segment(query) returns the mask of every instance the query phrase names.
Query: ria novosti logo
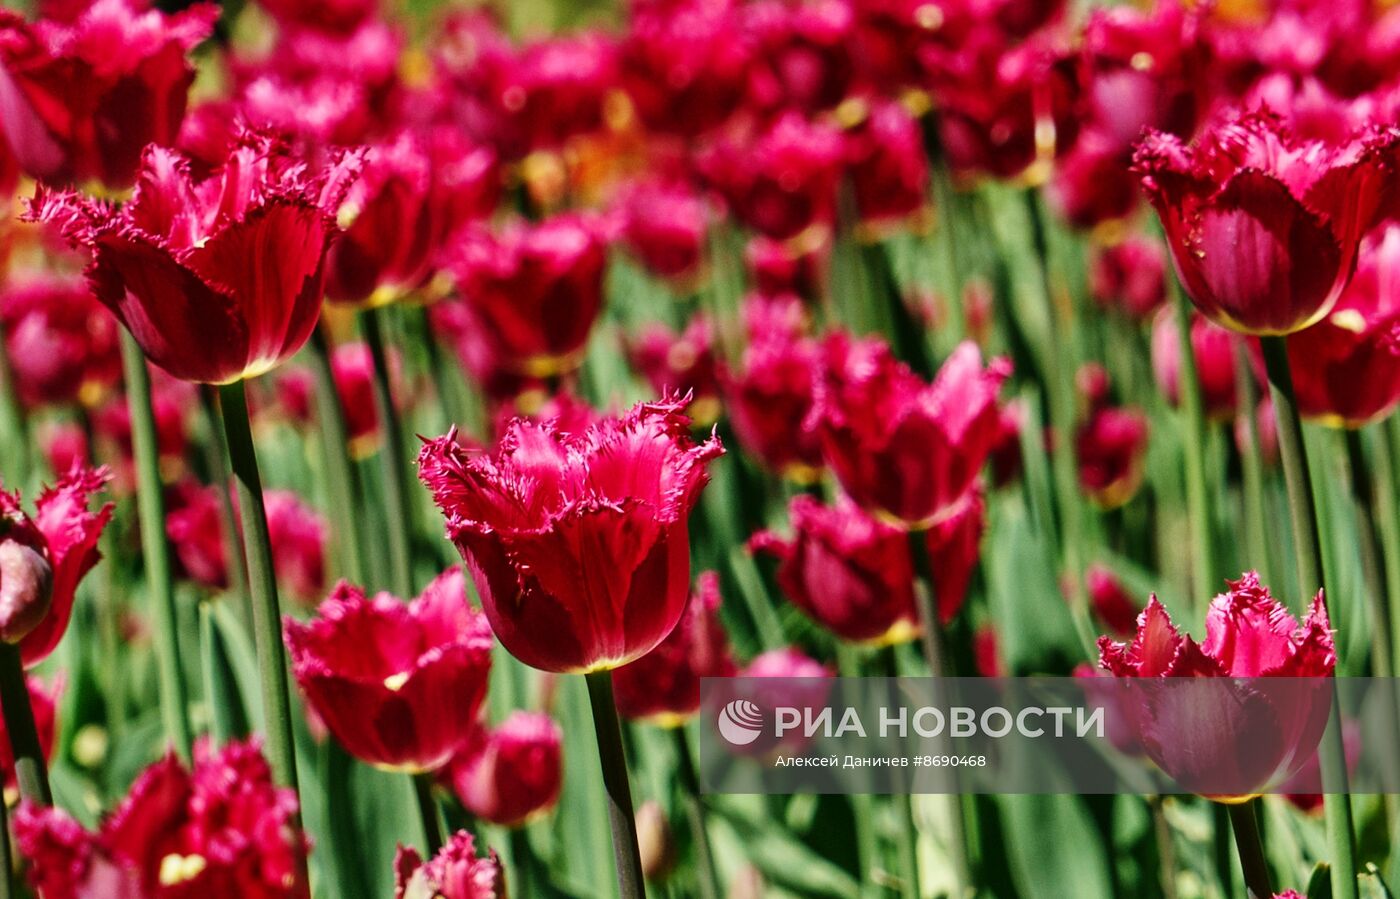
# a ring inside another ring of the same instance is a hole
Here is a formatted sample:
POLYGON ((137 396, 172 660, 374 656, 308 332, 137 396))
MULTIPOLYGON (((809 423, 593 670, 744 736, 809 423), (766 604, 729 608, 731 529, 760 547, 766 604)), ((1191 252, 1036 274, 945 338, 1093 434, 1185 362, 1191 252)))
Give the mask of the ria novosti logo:
POLYGON ((743 746, 753 743, 762 733, 764 721, 762 709, 753 702, 743 699, 737 699, 729 702, 721 709, 718 718, 718 728, 722 736, 732 745, 743 746))

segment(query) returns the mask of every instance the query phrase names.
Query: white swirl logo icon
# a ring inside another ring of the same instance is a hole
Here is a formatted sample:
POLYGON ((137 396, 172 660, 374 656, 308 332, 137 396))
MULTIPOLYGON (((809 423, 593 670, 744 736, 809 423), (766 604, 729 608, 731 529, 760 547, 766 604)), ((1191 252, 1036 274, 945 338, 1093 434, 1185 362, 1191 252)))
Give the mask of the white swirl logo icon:
POLYGON ((722 709, 718 717, 718 727, 721 734, 727 741, 736 746, 748 745, 758 738, 763 728, 763 714, 761 709, 751 701, 739 699, 728 702, 722 709))

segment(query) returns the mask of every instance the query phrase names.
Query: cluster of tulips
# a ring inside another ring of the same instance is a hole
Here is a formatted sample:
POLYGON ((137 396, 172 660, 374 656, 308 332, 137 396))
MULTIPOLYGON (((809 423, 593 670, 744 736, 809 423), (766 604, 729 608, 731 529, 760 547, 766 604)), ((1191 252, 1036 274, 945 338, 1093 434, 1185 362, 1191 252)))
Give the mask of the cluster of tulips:
MULTIPOLYGON (((40 0, 0 14, 0 761, 0 899, 465 899, 596 896, 1206 897, 1377 897, 1400 885, 1400 802, 1347 792, 1347 744, 1335 713, 1317 750, 1326 796, 704 796, 695 763, 701 677, 1069 675, 1124 678, 1393 676, 1400 653, 1400 264, 1400 10, 1378 0, 1069 5, 1057 0, 623 0, 602 6, 303 0, 212 3, 40 0)), ((1158 730, 1140 750, 1165 767, 1190 739, 1158 730)))

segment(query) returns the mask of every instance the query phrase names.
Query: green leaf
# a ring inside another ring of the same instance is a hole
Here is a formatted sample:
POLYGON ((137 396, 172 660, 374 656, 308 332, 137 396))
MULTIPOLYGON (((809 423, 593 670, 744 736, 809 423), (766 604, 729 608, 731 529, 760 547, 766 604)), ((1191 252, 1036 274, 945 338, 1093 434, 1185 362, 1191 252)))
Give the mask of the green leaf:
POLYGON ((723 801, 712 801, 711 808, 716 818, 731 828, 743 846, 749 861, 760 870, 768 881, 794 890, 805 896, 849 897, 858 894, 858 884, 851 875, 785 831, 762 812, 762 805, 744 805, 738 797, 726 796, 723 801))
POLYGON ((1080 797, 1065 795, 1008 795, 999 798, 1006 834, 1006 855, 1017 890, 1028 899, 1093 899, 1113 897, 1108 860, 1101 835, 1080 797))

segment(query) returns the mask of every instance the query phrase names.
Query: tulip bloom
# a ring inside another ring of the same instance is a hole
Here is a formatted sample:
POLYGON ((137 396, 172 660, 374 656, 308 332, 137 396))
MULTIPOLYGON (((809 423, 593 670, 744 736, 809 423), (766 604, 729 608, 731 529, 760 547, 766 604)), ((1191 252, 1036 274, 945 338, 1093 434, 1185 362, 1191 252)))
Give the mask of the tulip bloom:
POLYGON ((725 408, 740 446, 764 465, 798 482, 813 481, 823 465, 821 446, 818 437, 803 427, 812 409, 815 372, 820 353, 816 342, 785 327, 760 330, 745 348, 737 370, 723 372, 725 408))
POLYGON ((859 123, 845 133, 845 150, 856 206, 862 223, 872 226, 897 225, 927 208, 928 164, 918 123, 902 105, 892 101, 876 103, 859 123))
POLYGON ((1142 702, 1128 703, 1141 745, 1159 766, 1186 786, 1221 783, 1221 778, 1247 789, 1234 791, 1246 796, 1282 783, 1309 758, 1325 725, 1331 688, 1323 686, 1335 670, 1336 656, 1327 614, 1320 591, 1301 625, 1260 583, 1257 574, 1248 572, 1212 601, 1206 617, 1206 639, 1200 644, 1179 633, 1154 595, 1138 619, 1136 636, 1127 644, 1100 636, 1100 666, 1117 677, 1142 679, 1142 702), (1171 678, 1274 678, 1318 680, 1319 688, 1295 687, 1282 695, 1282 703, 1262 685, 1221 683, 1218 690, 1171 690, 1171 678), (1248 727, 1247 746, 1237 744, 1241 727, 1248 727), (1150 685, 1158 679, 1168 679, 1159 691, 1150 685))
POLYGON ((446 770, 446 778, 462 804, 473 816, 495 824, 510 827, 522 826, 532 818, 548 811, 557 802, 562 784, 561 729, 547 714, 513 711, 498 727, 481 726, 446 770))
POLYGON ((94 406, 121 377, 117 327, 83 280, 45 276, 32 279, 15 278, 0 294, 0 325, 15 390, 21 403, 30 408, 42 405, 80 402, 88 406, 94 406))
POLYGON ((407 604, 384 592, 370 599, 359 589, 342 581, 318 610, 317 617, 304 624, 286 619, 285 632, 293 673, 308 701, 338 741, 355 757, 384 768, 421 772, 440 767, 462 748, 474 728, 486 692, 492 641, 486 620, 468 605, 462 573, 455 567, 434 580, 420 596, 407 604))
POLYGON ((185 54, 211 34, 219 13, 218 5, 201 3, 172 16, 124 0, 98 0, 69 23, 47 21, 29 25, 15 12, 0 10, 0 128, 21 168, 36 179, 59 182, 98 181, 114 189, 129 186, 136 175, 143 148, 150 144, 173 145, 181 124, 194 71, 185 54))
POLYGON ((720 411, 719 362, 713 346, 712 328, 704 315, 696 314, 679 335, 660 323, 652 323, 644 328, 638 338, 629 342, 628 353, 631 363, 647 380, 656 395, 686 395, 692 398, 687 413, 699 426, 713 424, 720 411))
POLYGON ((695 715, 700 706, 700 677, 733 677, 737 671, 725 630, 718 614, 721 600, 716 572, 705 572, 698 577, 685 611, 674 630, 648 654, 612 672, 617 708, 625 718, 648 720, 662 726, 679 726, 695 715))
POLYGON ((1138 604, 1113 572, 1102 564, 1092 564, 1086 570, 1085 579, 1089 600, 1097 616, 1116 634, 1134 634, 1136 620, 1139 610, 1138 604))
POLYGON ((1207 129, 1193 145, 1160 131, 1149 134, 1138 147, 1134 163, 1166 232, 1176 269, 1188 294, 1204 315, 1226 328, 1248 334, 1279 335, 1295 332, 1315 323, 1330 311, 1352 275, 1360 239, 1377 212, 1400 147, 1400 129, 1378 130, 1339 144, 1297 139, 1276 116, 1256 113, 1207 129))
POLYGON ((76 589, 82 577, 102 558, 96 547, 99 537, 112 516, 114 506, 109 503, 96 512, 89 512, 89 499, 111 479, 105 468, 97 469, 75 469, 38 495, 32 518, 21 509, 19 494, 0 491, 0 638, 19 644, 25 666, 33 666, 50 655, 64 635, 71 617, 76 589))
POLYGON ((696 274, 703 258, 710 217, 705 200, 682 183, 647 181, 625 187, 619 203, 620 237, 629 250, 654 276, 671 279, 685 279, 696 274))
POLYGON ((1371 234, 1364 243, 1356 274, 1332 311, 1315 325, 1288 337, 1288 352, 1300 414, 1308 419, 1355 428, 1386 416, 1400 401, 1400 295, 1394 287, 1400 270, 1400 225, 1389 224, 1371 234))
POLYGON ((1080 485, 1093 502, 1105 509, 1118 508, 1130 501, 1142 484, 1148 437, 1148 424, 1145 416, 1135 408, 1102 406, 1093 410, 1074 436, 1080 485))
POLYGON ((444 262, 480 332, 506 366, 522 374, 545 377, 577 368, 593 325, 602 308, 604 274, 606 263, 605 243, 597 221, 571 212, 538 223, 512 222, 495 234, 483 226, 470 226, 447 248, 444 262))
POLYGON ((93 253, 87 273, 95 294, 124 323, 151 362, 183 381, 224 384, 256 376, 274 368, 302 347, 319 320, 326 250, 337 233, 335 214, 360 165, 358 154, 333 154, 325 166, 313 166, 294 156, 287 145, 271 137, 249 134, 233 149, 222 169, 205 181, 194 183, 187 160, 172 151, 153 146, 144 153, 133 199, 117 207, 73 193, 55 193, 40 189, 30 207, 29 218, 58 224, 72 243, 93 253))
POLYGON ((61 809, 21 805, 13 821, 18 849, 29 861, 29 883, 45 899, 88 899, 92 897, 143 897, 169 899, 185 896, 237 896, 243 899, 306 899, 306 885, 295 882, 298 859, 310 850, 306 838, 292 828, 298 808, 294 791, 274 787, 269 767, 255 742, 233 742, 215 751, 207 741, 197 745, 193 771, 185 770, 173 753, 146 769, 136 780, 122 804, 103 821, 98 833, 90 833, 61 809))
POLYGON ((827 338, 808 425, 819 436, 825 458, 846 491, 861 507, 914 529, 928 527, 952 513, 960 499, 966 495, 993 448, 1000 430, 997 392, 1011 370, 1009 361, 997 358, 984 368, 976 345, 966 341, 954 350, 930 386, 894 358, 888 346, 878 339, 857 340, 838 332, 827 338))
MULTIPOLYGON (((1237 403, 1236 354, 1242 347, 1241 338, 1199 315, 1192 314, 1190 326, 1190 336, 1204 414, 1213 421, 1226 421, 1234 416, 1237 403)), ((1180 405, 1180 343, 1175 312, 1171 309, 1163 309, 1154 320, 1151 341, 1151 361, 1158 386, 1173 406, 1180 405)))
POLYGON ((400 845, 395 862, 395 899, 504 899, 506 891, 502 869, 494 851, 478 857, 473 837, 467 831, 460 831, 453 835, 435 857, 425 863, 416 850, 400 845))
POLYGON ((1093 298, 1101 307, 1121 310, 1133 319, 1140 320, 1146 319, 1166 301, 1166 259, 1159 242, 1140 237, 1131 237, 1116 245, 1098 250, 1092 259, 1090 271, 1090 291, 1093 298))
POLYGON ((455 432, 428 442, 419 458, 420 475, 446 518, 447 533, 466 561, 495 634, 512 654, 533 667, 556 672, 591 672, 619 667, 648 653, 674 628, 684 609, 690 578, 688 516, 707 480, 706 463, 724 452, 715 437, 695 444, 680 400, 638 405, 619 418, 608 418, 580 433, 563 434, 550 425, 516 420, 493 455, 470 454, 456 442, 455 432))

